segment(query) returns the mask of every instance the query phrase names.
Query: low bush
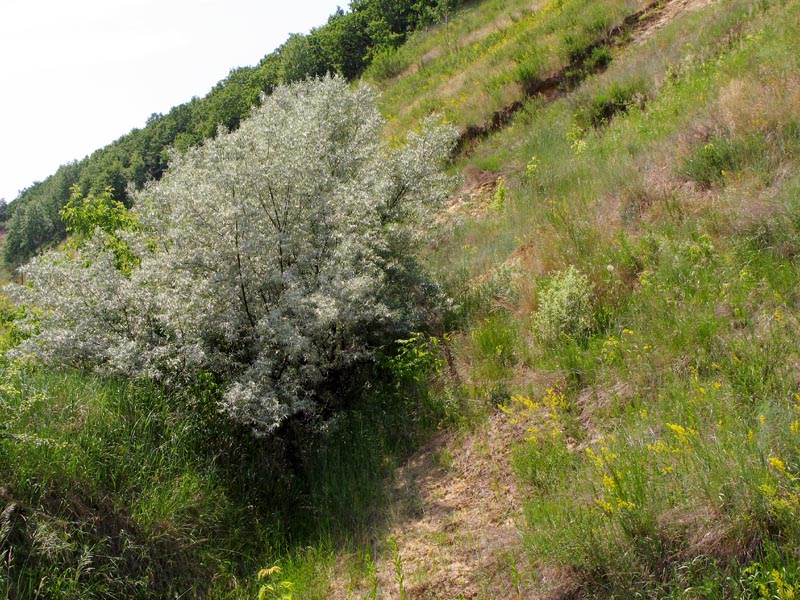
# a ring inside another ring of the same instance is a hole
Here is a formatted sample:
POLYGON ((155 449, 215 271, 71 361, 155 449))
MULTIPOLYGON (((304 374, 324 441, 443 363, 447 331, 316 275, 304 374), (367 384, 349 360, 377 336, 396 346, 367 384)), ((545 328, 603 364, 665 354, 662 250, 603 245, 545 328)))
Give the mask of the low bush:
POLYGON ((593 328, 593 319, 592 290, 588 278, 572 265, 567 270, 554 275, 539 294, 539 308, 533 317, 534 334, 544 343, 556 343, 566 338, 581 339, 588 335, 593 328))
POLYGON ((604 90, 590 98, 584 106, 580 107, 576 115, 577 124, 585 129, 589 127, 598 128, 608 124, 613 117, 619 113, 625 113, 635 106, 643 106, 647 96, 647 83, 641 80, 627 83, 613 83, 608 89, 604 90))

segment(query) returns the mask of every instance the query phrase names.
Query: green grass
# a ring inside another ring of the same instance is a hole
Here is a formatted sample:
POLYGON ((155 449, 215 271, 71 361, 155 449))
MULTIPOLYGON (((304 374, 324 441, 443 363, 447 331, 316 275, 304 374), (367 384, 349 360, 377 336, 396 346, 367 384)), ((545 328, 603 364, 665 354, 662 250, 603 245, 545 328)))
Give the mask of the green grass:
MULTIPOLYGON (((484 275, 513 256, 517 266, 518 302, 506 308, 508 322, 517 323, 516 344, 509 352, 516 362, 503 366, 513 418, 529 421, 535 434, 516 451, 515 466, 528 491, 526 543, 535 567, 552 566, 585 597, 768 597, 788 598, 799 589, 796 516, 800 505, 800 398, 793 370, 796 363, 798 253, 797 174, 799 99, 794 85, 781 89, 786 72, 770 61, 793 54, 800 18, 797 5, 733 2, 686 14, 647 42, 618 56, 606 72, 591 78, 567 98, 545 107, 533 101, 508 127, 480 146, 469 161, 478 166, 502 155, 509 192, 502 211, 452 224, 452 256, 444 246, 430 259, 443 269, 467 245, 478 249, 463 266, 462 297, 489 295, 481 303, 490 320, 465 320, 473 336, 483 336, 488 323, 503 323, 484 275), (540 297, 553 273, 564 272, 574 264, 591 279, 595 325, 587 340, 538 338, 530 325, 544 318, 540 297), (556 391, 537 389, 506 375, 527 371, 547 371, 561 379, 556 391), (553 393, 563 395, 563 403, 547 408, 553 393)), ((470 363, 475 380, 484 377, 486 350, 470 363)))
POLYGON ((255 597, 259 588, 255 576, 260 568, 278 563, 303 597, 324 598, 327 582, 322 565, 330 564, 337 548, 366 543, 385 518, 388 478, 395 464, 454 412, 454 403, 437 400, 418 383, 398 381, 375 397, 365 398, 312 440, 289 432, 277 439, 256 438, 226 422, 212 410, 213 390, 199 390, 190 397, 174 397, 156 388, 94 378, 74 372, 57 373, 7 363, 3 368, 0 400, 0 498, 2 505, 0 520, 0 598, 50 598, 255 597))
MULTIPOLYGON (((600 407, 581 407, 583 429, 568 428, 568 414, 556 420, 556 435, 541 436, 521 451, 517 466, 521 476, 533 486, 535 496, 528 506, 530 553, 575 567, 587 592, 603 596, 605 589, 621 595, 647 589, 660 596, 696 584, 684 577, 687 566, 699 556, 715 558, 721 571, 735 569, 761 557, 766 547, 790 557, 798 533, 793 516, 798 499, 795 473, 800 457, 799 408, 791 366, 796 358, 793 327, 786 323, 786 300, 776 299, 782 292, 764 281, 789 265, 769 264, 770 273, 742 275, 741 264, 730 254, 685 244, 664 250, 665 256, 618 316, 623 328, 584 350, 580 359, 583 389, 593 390, 600 407), (733 315, 716 316, 713 299, 721 284, 733 315), (753 316, 749 325, 741 323, 736 314, 753 316), (685 284, 689 272, 696 278, 693 287, 685 284)), ((750 253, 753 249, 733 248, 731 253, 750 253)))
MULTIPOLYGON (((462 127, 489 122, 495 112, 522 98, 524 89, 576 61, 592 68, 605 66, 612 58, 611 52, 596 49, 605 43, 624 19, 646 5, 642 0, 606 0, 599 2, 584 0, 563 0, 556 2, 501 2, 494 0, 479 3, 463 11, 446 30, 443 25, 430 31, 418 32, 392 57, 392 61, 406 66, 402 76, 386 79, 385 72, 368 71, 365 79, 379 86, 383 113, 389 118, 388 133, 389 137, 401 137, 405 131, 416 126, 420 118, 433 111, 443 113, 447 119, 462 127)), ((396 65, 392 73, 401 69, 396 65)))
MULTIPOLYGON (((526 556, 511 557, 514 572, 587 598, 793 598, 800 592, 800 383, 797 379, 800 257, 800 7, 796 2, 731 0, 684 12, 640 44, 602 45, 610 30, 644 2, 565 0, 537 3, 489 0, 464 8, 447 27, 420 32, 394 54, 376 61, 368 75, 381 89, 389 136, 398 137, 432 109, 461 126, 485 122, 498 109, 522 97, 524 84, 577 62, 586 67, 564 96, 551 102, 531 98, 508 125, 479 142, 470 156, 454 158, 454 171, 470 167, 502 175, 503 192, 438 224, 425 258, 454 299, 445 320, 448 363, 426 337, 407 340, 398 355, 385 361, 373 388, 312 440, 290 425, 275 439, 250 438, 213 412, 213 387, 179 399, 155 388, 4 364, 0 399, 0 597, 257 597, 258 569, 280 565, 275 581, 292 581, 295 598, 326 598, 329 578, 344 567, 379 598, 373 545, 382 545, 390 497, 387 485, 396 466, 436 430, 469 417, 459 397, 482 398, 526 425, 529 436, 512 454, 524 501, 526 556), (460 380, 428 375, 447 366, 460 380)), ((13 309, 4 306, 2 324, 13 334, 13 309)), ((436 460, 445 470, 454 457, 444 448, 436 460)))

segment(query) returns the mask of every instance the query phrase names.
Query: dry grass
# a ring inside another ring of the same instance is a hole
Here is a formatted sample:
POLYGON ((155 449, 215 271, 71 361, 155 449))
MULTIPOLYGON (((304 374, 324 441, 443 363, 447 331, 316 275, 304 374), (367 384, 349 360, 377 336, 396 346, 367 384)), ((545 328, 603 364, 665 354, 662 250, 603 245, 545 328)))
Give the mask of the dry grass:
POLYGON ((752 76, 732 79, 720 90, 717 108, 721 123, 730 133, 757 131, 761 129, 775 129, 793 118, 800 118, 800 78, 795 74, 787 74, 777 71, 760 73, 760 77, 752 76))

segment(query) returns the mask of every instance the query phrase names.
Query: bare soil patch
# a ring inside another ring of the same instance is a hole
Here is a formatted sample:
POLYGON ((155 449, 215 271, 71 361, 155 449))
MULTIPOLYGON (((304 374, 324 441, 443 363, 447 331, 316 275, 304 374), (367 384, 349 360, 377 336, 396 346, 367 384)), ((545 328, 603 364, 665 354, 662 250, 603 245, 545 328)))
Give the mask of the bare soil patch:
MULTIPOLYGON (((392 523, 376 550, 375 563, 379 597, 389 599, 401 598, 398 569, 402 569, 404 596, 416 599, 452 598, 502 598, 527 597, 532 590, 524 590, 515 572, 529 570, 519 532, 522 503, 511 467, 512 448, 524 439, 526 426, 514 423, 504 414, 498 411, 476 430, 466 434, 443 433, 418 452, 398 473, 394 493, 392 523)), ((346 576, 347 568, 338 568, 329 595, 335 599, 368 597, 372 581, 352 581, 346 576)))
POLYGON ((697 10, 709 5, 714 0, 672 0, 665 3, 663 7, 653 14, 652 18, 646 19, 646 24, 635 29, 631 38, 631 43, 635 44, 639 44, 648 39, 684 11, 697 10))

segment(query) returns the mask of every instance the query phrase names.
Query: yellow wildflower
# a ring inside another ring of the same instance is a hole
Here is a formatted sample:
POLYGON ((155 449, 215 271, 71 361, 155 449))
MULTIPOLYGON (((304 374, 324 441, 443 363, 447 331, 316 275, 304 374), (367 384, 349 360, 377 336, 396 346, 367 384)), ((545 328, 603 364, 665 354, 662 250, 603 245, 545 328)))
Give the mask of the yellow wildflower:
POLYGON ((695 430, 681 426, 682 425, 667 422, 666 425, 675 435, 678 439, 683 445, 688 445, 690 436, 694 436, 698 433, 695 430))
POLYGON ((783 474, 788 475, 785 463, 780 458, 772 456, 768 458, 769 463, 777 470, 783 474))
POLYGON ((617 498, 616 500, 617 502, 617 506, 619 509, 626 510, 635 509, 637 504, 623 500, 621 498, 617 498))
POLYGON ((614 512, 614 506, 606 500, 602 499, 595 499, 594 501, 597 506, 605 513, 610 514, 614 512))
POLYGON ((258 579, 262 579, 270 576, 274 574, 281 574, 281 569, 277 564, 269 568, 265 568, 260 570, 257 575, 258 579))

